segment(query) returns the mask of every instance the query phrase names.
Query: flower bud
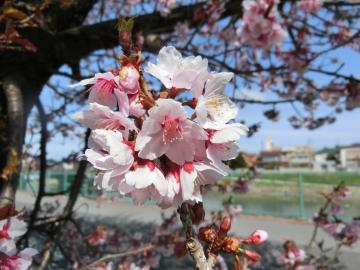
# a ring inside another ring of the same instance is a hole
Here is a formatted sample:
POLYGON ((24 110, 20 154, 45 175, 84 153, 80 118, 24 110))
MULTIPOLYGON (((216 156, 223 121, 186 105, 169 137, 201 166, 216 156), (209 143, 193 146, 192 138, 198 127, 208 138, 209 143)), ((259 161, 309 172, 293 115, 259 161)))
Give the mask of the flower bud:
POLYGON ((230 217, 227 216, 223 218, 220 224, 220 232, 224 233, 225 234, 230 230, 231 226, 231 221, 230 217))
POLYGON ((121 68, 119 72, 119 78, 120 76, 119 84, 124 92, 128 94, 137 94, 140 89, 139 80, 140 76, 139 72, 135 66, 131 64, 129 64, 122 67, 121 68))
POLYGON ((239 239, 235 236, 230 236, 232 237, 227 238, 222 248, 224 252, 231 253, 238 253, 238 249, 239 249, 241 244, 241 240, 239 239))
POLYGON ((5 219, 9 217, 16 216, 18 213, 15 209, 13 205, 12 204, 8 204, 6 205, 1 208, 0 209, 0 220, 1 220, 5 219))
POLYGON ((194 204, 191 208, 191 219, 193 224, 198 225, 203 222, 203 221, 205 217, 205 211, 203 207, 203 203, 201 202, 194 204))
POLYGON ((257 262, 259 261, 261 257, 257 252, 248 250, 244 250, 244 254, 247 258, 253 262, 257 262))
POLYGON ((266 241, 268 237, 268 233, 266 231, 262 230, 256 230, 244 240, 244 243, 249 244, 257 245, 261 244, 265 241, 266 241))
POLYGON ((199 230, 198 236, 200 240, 205 241, 209 243, 214 242, 217 237, 217 233, 215 229, 216 228, 210 227, 201 227, 199 230))

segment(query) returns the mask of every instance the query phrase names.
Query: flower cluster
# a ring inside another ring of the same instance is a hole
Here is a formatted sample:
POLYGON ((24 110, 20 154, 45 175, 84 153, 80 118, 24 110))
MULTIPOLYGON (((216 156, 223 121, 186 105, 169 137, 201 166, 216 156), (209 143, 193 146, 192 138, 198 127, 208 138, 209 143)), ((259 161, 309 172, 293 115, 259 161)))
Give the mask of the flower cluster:
POLYGON ((344 245, 351 246, 356 243, 359 239, 360 233, 360 222, 359 218, 355 218, 350 222, 346 222, 340 219, 337 215, 342 214, 344 207, 339 203, 342 201, 351 193, 344 183, 341 183, 333 188, 333 190, 329 193, 324 193, 322 194, 326 200, 324 206, 320 208, 313 221, 336 240, 341 242, 343 246, 344 245))
POLYGON ((159 3, 159 10, 161 15, 163 16, 167 16, 171 13, 172 9, 174 9, 177 5, 177 0, 159 0, 158 5, 159 3))
POLYGON ((319 11, 323 3, 323 0, 301 0, 298 4, 298 8, 303 11, 306 12, 311 12, 315 13, 319 11))
POLYGON ((32 262, 32 257, 38 253, 35 249, 31 248, 26 248, 22 251, 18 251, 16 247, 16 239, 22 235, 26 233, 26 223, 18 218, 17 216, 12 216, 7 218, 0 221, 0 269, 9 270, 24 270, 29 269, 32 262))
POLYGON ((105 224, 94 226, 90 226, 86 238, 87 241, 82 241, 83 235, 73 224, 69 222, 64 237, 69 243, 71 258, 74 262, 72 269, 77 270, 83 269, 92 263, 95 263, 94 269, 99 270, 110 270, 114 269, 129 270, 135 270, 159 268, 161 264, 161 260, 174 255, 178 257, 184 256, 187 251, 185 243, 185 237, 182 233, 182 227, 178 219, 176 211, 167 216, 162 212, 162 223, 152 226, 146 227, 142 233, 135 232, 133 226, 129 226, 125 229, 115 225, 105 224), (143 250, 132 254, 122 256, 120 261, 115 261, 106 263, 98 260, 101 259, 104 253, 126 253, 130 250, 143 250), (80 251, 82 256, 77 256, 80 251))
POLYGON ((254 47, 268 49, 274 45, 279 46, 287 34, 283 29, 281 24, 277 21, 277 4, 278 4, 276 0, 261 0, 257 1, 251 0, 244 0, 243 3, 243 8, 244 12, 243 19, 243 27, 238 29, 238 33, 240 37, 240 41, 254 47))
POLYGON ((284 269, 314 269, 316 268, 311 268, 311 264, 307 261, 307 256, 304 250, 300 248, 296 245, 295 241, 291 240, 287 240, 283 245, 283 252, 279 257, 280 262, 287 268, 284 269), (308 267, 310 268, 306 268, 306 266, 308 267))
POLYGON ((149 91, 140 69, 140 54, 121 58, 121 67, 119 72, 109 72, 102 74, 96 74, 94 78, 81 81, 80 85, 92 84, 89 95, 90 107, 88 111, 81 112, 76 115, 77 120, 92 130, 88 148, 85 153, 86 158, 99 172, 94 181, 97 188, 112 191, 117 191, 122 195, 130 196, 135 204, 142 204, 152 197, 160 207, 166 208, 173 205, 177 206, 186 201, 191 203, 202 201, 201 186, 213 184, 228 173, 228 167, 222 162, 235 158, 239 152, 237 140, 247 132, 247 128, 239 123, 229 123, 237 114, 237 106, 223 94, 225 86, 233 77, 232 73, 222 73, 208 72, 208 60, 192 56, 184 58, 174 47, 165 47, 160 50, 156 64, 150 62, 144 70, 160 80, 164 86, 161 92, 149 91))
POLYGON ((206 226, 199 229, 198 237, 207 244, 207 249, 212 254, 218 255, 220 251, 238 256, 235 254, 242 254, 249 260, 253 262, 259 261, 261 257, 257 252, 243 248, 247 245, 259 245, 263 243, 268 237, 267 232, 262 230, 256 230, 245 239, 241 239, 236 236, 228 236, 231 226, 231 217, 224 217, 218 226, 214 225, 206 226))

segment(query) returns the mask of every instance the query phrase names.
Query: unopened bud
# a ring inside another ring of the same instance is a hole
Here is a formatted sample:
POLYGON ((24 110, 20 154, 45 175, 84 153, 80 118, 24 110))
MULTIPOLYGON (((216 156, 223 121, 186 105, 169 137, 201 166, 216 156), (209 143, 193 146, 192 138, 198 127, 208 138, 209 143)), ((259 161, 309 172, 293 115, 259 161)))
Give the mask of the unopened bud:
POLYGON ((239 247, 240 249, 241 242, 242 241, 235 236, 230 236, 232 237, 227 238, 222 248, 224 252, 231 253, 238 253, 239 247))
POLYGON ((248 238, 244 240, 244 243, 249 244, 257 245, 261 244, 265 241, 266 241, 268 237, 268 233, 265 231, 261 230, 257 230, 255 231, 247 237, 248 238))
POLYGON ((194 204, 191 208, 191 219, 193 224, 198 225, 203 222, 203 221, 205 217, 205 211, 203 207, 203 203, 201 202, 194 204))
POLYGON ((209 243, 214 242, 217 237, 217 233, 215 229, 216 228, 210 227, 201 227, 199 230, 198 236, 200 240, 204 241, 209 243))
POLYGON ((230 217, 227 216, 223 218, 220 224, 220 232, 224 233, 225 234, 230 230, 231 226, 231 221, 230 217))

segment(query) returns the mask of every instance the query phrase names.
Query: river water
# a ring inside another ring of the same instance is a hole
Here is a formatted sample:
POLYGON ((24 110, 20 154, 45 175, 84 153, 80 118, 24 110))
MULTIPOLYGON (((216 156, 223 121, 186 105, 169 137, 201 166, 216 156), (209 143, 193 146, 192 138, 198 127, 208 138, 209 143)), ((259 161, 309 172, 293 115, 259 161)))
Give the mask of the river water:
MULTIPOLYGON (((305 198, 304 203, 304 211, 302 216, 299 198, 295 196, 286 195, 282 196, 269 194, 252 194, 251 191, 246 194, 238 194, 230 193, 222 194, 218 192, 209 192, 204 198, 204 204, 207 209, 216 211, 221 209, 223 201, 232 196, 232 203, 239 204, 243 207, 243 213, 248 214, 263 215, 285 217, 299 217, 309 219, 311 219, 323 203, 322 197, 314 198, 305 198)), ((343 215, 338 216, 348 221, 355 216, 360 216, 360 205, 358 200, 349 199, 349 200, 343 202, 345 209, 343 215)))

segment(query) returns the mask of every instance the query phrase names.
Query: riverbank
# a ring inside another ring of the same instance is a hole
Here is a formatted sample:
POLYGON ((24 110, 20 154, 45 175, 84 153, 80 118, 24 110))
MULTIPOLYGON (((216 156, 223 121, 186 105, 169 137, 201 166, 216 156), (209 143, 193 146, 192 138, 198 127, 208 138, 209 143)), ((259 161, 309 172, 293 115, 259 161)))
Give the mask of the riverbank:
POLYGON ((344 181, 345 184, 353 186, 360 186, 360 172, 340 172, 342 171, 334 172, 310 172, 312 171, 304 172, 297 172, 275 171, 259 171, 259 179, 275 180, 290 181, 298 181, 299 174, 304 182, 305 183, 322 184, 335 185, 342 181, 344 181))
MULTIPOLYGON (((232 202, 243 206, 245 214, 265 215, 287 217, 299 217, 307 219, 312 218, 319 208, 324 203, 324 199, 321 193, 331 192, 333 186, 325 184, 316 184, 304 183, 300 188, 297 182, 292 182, 257 179, 250 184, 250 191, 244 194, 234 193, 229 193, 223 194, 216 192, 210 192, 205 198, 206 206, 211 210, 216 210, 222 208, 222 201, 227 199, 231 196, 232 202), (301 201, 300 196, 303 196, 303 209, 301 206, 301 201)), ((360 216, 360 210, 358 206, 360 203, 360 187, 356 186, 350 186, 351 194, 347 199, 341 202, 345 207, 344 215, 340 217, 349 220, 354 216, 360 216)))

